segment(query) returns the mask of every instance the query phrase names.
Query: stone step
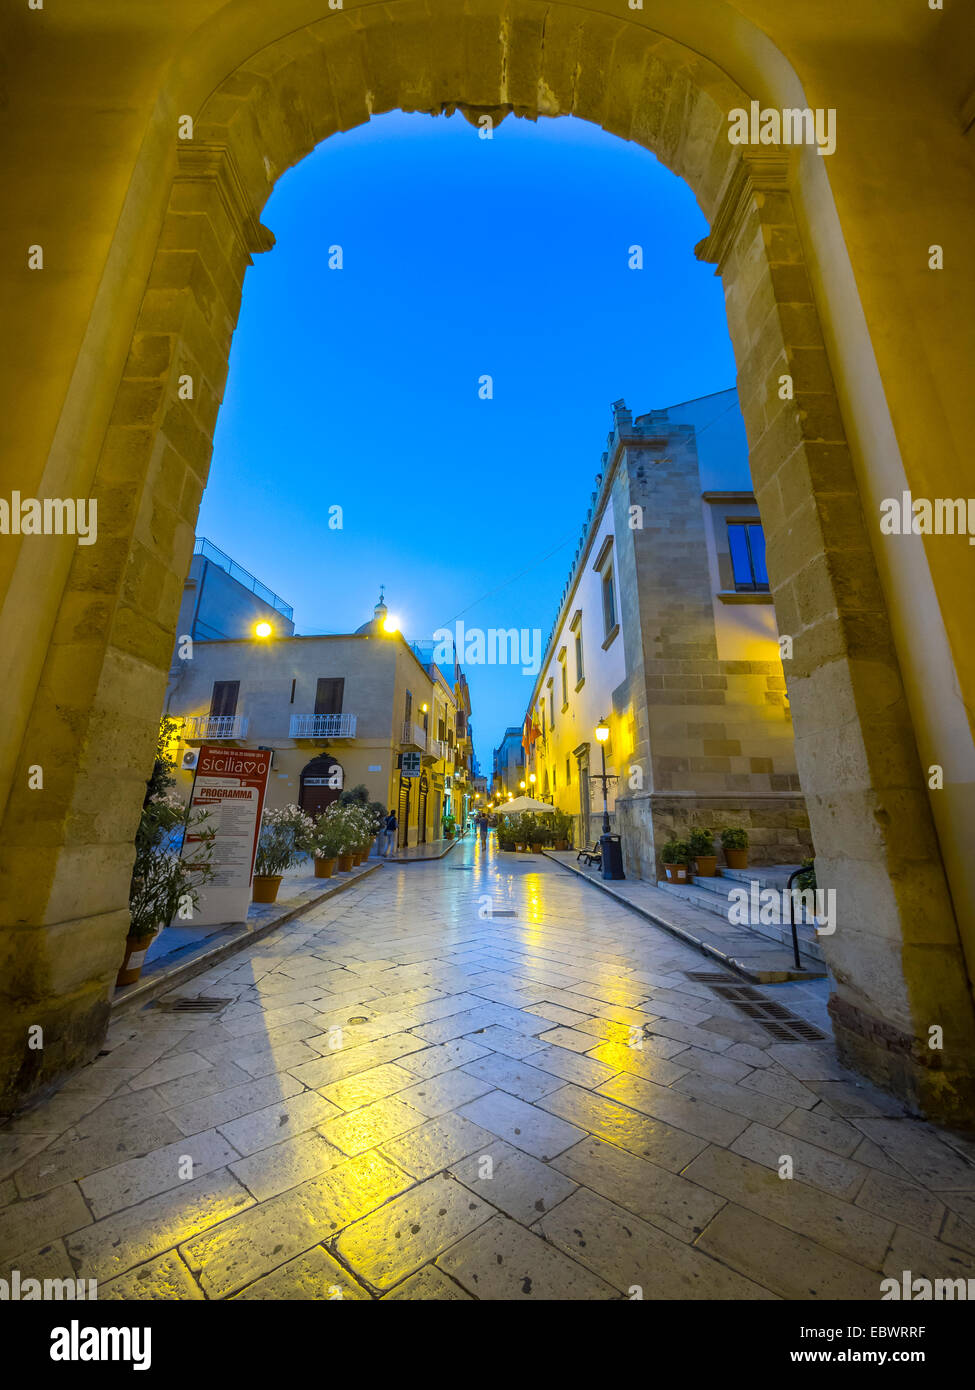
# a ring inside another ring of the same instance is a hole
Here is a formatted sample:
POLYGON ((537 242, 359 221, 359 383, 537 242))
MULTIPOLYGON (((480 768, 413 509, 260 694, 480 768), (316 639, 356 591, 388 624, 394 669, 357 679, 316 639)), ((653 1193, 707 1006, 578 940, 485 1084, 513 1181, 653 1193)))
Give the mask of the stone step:
MULTIPOLYGON (((679 899, 689 906, 705 911, 726 922, 730 921, 728 895, 734 886, 724 879, 724 890, 711 886, 722 881, 695 878, 693 886, 676 885, 663 880, 658 881, 657 888, 679 899), (700 880, 709 886, 702 891, 697 885, 700 880)), ((812 921, 797 921, 797 933, 801 955, 821 963, 825 960, 820 940, 812 921)), ((791 952, 792 934, 790 924, 772 924, 755 921, 740 926, 741 931, 752 932, 759 936, 787 947, 791 952)))
POLYGON ((801 867, 797 864, 787 865, 765 866, 755 865, 743 870, 719 867, 718 874, 721 878, 735 880, 742 883, 749 884, 756 880, 761 888, 786 889, 790 875, 801 867))

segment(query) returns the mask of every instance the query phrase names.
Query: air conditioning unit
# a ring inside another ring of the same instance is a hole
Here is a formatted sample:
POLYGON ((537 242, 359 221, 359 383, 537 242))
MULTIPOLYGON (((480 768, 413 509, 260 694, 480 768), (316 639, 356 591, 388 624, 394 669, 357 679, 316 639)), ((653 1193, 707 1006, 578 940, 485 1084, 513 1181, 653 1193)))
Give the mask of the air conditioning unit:
POLYGON ((199 748, 190 748, 185 751, 180 764, 181 770, 190 771, 194 770, 197 766, 199 758, 199 748))

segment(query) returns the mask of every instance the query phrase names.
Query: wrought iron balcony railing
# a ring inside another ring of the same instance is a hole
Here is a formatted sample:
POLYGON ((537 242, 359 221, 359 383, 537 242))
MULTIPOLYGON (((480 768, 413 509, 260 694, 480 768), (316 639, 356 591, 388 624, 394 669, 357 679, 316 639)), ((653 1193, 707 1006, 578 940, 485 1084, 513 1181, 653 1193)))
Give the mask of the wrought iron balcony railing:
POLYGON ((321 739, 328 738, 354 738, 356 734, 357 716, 349 713, 331 713, 327 714, 296 714, 291 717, 290 726, 290 737, 295 738, 321 739))

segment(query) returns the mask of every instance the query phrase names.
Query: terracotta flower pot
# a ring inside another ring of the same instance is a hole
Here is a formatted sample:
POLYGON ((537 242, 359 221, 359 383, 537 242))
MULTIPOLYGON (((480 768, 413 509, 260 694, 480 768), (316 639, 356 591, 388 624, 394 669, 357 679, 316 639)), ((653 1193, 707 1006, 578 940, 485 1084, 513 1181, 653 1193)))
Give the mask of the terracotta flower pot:
POLYGON ((341 854, 337 857, 337 868, 339 872, 350 872, 353 866, 353 857, 351 853, 341 854))
POLYGON ((689 880, 689 873, 687 864, 665 864, 665 869, 666 877, 669 882, 687 884, 689 880))
POLYGON ((335 868, 335 858, 316 857, 314 861, 314 873, 317 878, 328 878, 332 876, 335 868))
POLYGON ((141 936, 127 938, 125 956, 117 977, 116 984, 122 986, 134 983, 140 978, 146 953, 156 933, 152 932, 141 936))
POLYGON ((252 901, 259 903, 272 903, 276 901, 277 895, 283 875, 255 875, 253 881, 252 901))
POLYGON ((696 855, 697 875, 708 877, 716 876, 717 861, 717 857, 713 855, 696 855))
POLYGON ((749 851, 746 847, 745 849, 725 849, 724 852, 726 861, 729 868, 740 870, 747 869, 748 865, 749 851))
POLYGON ((554 843, 554 849, 557 851, 564 851, 568 849, 568 843, 564 840, 556 840, 554 843))
POLYGON ((358 867, 361 863, 363 858, 361 851, 355 851, 352 855, 352 867, 358 867))

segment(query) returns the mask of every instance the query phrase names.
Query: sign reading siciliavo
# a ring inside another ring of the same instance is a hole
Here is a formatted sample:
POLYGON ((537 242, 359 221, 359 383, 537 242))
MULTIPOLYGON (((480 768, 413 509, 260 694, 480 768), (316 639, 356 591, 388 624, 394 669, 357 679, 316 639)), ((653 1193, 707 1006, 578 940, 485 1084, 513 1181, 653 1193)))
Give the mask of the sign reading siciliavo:
MULTIPOLYGON (((215 831, 211 862, 214 872, 213 878, 199 889, 199 905, 193 912, 192 924, 201 926, 245 920, 250 902, 253 871, 271 758, 271 751, 203 745, 200 750, 191 799, 193 812, 208 812, 205 829, 215 831)), ((191 858, 201 837, 187 834, 184 840, 182 855, 191 858)))

